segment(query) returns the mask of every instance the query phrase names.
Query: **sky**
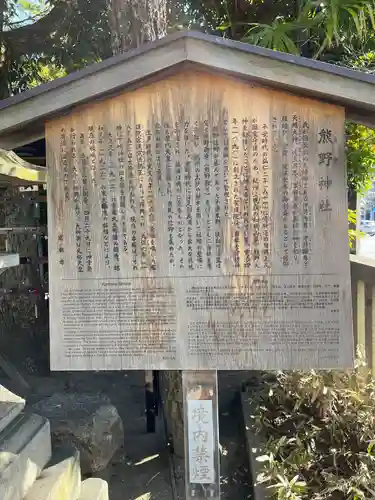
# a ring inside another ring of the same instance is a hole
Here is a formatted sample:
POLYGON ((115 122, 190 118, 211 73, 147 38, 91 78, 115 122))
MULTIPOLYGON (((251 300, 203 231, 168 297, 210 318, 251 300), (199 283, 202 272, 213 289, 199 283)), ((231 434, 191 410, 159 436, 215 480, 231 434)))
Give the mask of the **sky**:
POLYGON ((15 22, 26 21, 24 23, 33 22, 34 18, 32 16, 34 11, 35 14, 39 12, 44 10, 48 10, 49 2, 48 0, 15 0, 16 6, 16 14, 14 20, 15 22))

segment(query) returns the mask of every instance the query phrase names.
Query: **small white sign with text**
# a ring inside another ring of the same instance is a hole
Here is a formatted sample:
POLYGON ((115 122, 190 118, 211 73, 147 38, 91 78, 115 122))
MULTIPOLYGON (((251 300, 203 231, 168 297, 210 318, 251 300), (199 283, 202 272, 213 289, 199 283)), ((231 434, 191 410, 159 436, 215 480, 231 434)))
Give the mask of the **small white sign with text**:
POLYGON ((189 459, 189 477, 190 483, 201 484, 211 484, 215 482, 214 455, 213 407, 211 400, 188 400, 188 437, 189 459))

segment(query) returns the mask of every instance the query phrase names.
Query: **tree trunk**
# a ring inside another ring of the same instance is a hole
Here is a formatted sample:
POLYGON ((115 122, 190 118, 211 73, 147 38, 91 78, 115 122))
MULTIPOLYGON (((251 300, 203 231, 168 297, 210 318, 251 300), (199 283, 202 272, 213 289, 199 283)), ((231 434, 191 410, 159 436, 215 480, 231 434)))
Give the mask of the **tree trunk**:
POLYGON ((175 455, 181 458, 184 458, 184 429, 183 406, 183 399, 182 376, 181 371, 174 370, 176 371, 164 371, 160 372, 160 393, 163 405, 163 410, 166 422, 168 437, 172 445, 172 450, 175 455))
POLYGON ((165 36, 167 29, 167 0, 108 0, 108 4, 111 33, 113 54, 121 53, 132 48, 138 47, 146 43, 154 41, 165 36))

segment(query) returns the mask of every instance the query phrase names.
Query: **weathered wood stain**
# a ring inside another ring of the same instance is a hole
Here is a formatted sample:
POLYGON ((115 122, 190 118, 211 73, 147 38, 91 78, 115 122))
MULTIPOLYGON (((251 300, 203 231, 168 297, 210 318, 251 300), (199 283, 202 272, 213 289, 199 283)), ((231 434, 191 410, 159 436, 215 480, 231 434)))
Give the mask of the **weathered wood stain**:
POLYGON ((161 369, 223 369, 333 368, 350 366, 353 358, 344 155, 344 109, 252 85, 235 79, 189 71, 101 102, 91 103, 47 124, 50 293, 51 321, 51 367, 56 370, 161 369), (81 233, 82 264, 77 265, 76 227, 81 233), (108 223, 103 220, 103 204, 108 206, 108 223), (104 236, 103 221, 109 226, 108 236, 104 236), (108 201, 103 203, 103 191, 107 191, 108 201))

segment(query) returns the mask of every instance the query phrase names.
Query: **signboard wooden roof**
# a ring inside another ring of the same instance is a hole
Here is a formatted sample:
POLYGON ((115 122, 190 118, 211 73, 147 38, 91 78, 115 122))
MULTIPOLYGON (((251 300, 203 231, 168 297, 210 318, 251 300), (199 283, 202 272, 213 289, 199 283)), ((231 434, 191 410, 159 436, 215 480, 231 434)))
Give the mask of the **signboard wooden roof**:
POLYGON ((13 185, 40 184, 46 183, 46 167, 37 166, 26 161, 17 155, 12 151, 7 151, 0 149, 0 186, 12 184, 13 185))
POLYGON ((211 71, 217 71, 238 76, 252 82, 282 90, 301 96, 313 97, 322 101, 343 106, 349 119, 371 125, 375 125, 375 95, 374 88, 375 78, 371 75, 316 61, 199 33, 189 32, 177 32, 156 42, 88 67, 83 70, 16 96, 0 102, 0 148, 10 149, 44 136, 44 122, 69 111, 78 105, 93 100, 97 100, 118 93, 126 88, 139 86, 143 80, 164 78, 166 74, 173 74, 185 66, 189 65, 211 71))
POLYGON ((179 32, 156 43, 112 59, 0 103, 0 147, 12 148, 46 132, 48 179, 50 308, 51 318, 51 368, 57 370, 166 369, 248 369, 345 368, 353 362, 353 344, 348 251, 344 134, 345 109, 349 118, 371 121, 375 110, 374 78, 333 66, 199 34, 179 32))

